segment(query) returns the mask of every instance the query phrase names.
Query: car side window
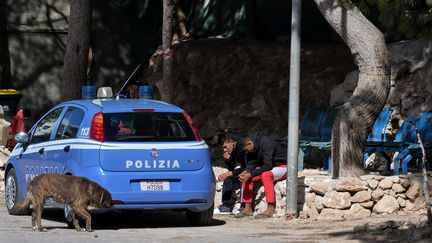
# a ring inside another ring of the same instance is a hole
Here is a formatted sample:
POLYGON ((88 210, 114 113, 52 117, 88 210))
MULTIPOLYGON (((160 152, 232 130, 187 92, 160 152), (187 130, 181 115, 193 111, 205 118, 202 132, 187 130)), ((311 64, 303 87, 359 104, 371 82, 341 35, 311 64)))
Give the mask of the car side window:
POLYGON ((49 141, 50 137, 51 134, 56 124, 56 122, 60 115, 63 109, 63 107, 54 110, 44 117, 37 125, 33 134, 31 141, 31 143, 38 143, 42 142, 49 141))
POLYGON ((76 107, 69 107, 64 116, 60 124, 56 134, 55 139, 63 139, 76 138, 79 128, 84 117, 84 111, 76 107))

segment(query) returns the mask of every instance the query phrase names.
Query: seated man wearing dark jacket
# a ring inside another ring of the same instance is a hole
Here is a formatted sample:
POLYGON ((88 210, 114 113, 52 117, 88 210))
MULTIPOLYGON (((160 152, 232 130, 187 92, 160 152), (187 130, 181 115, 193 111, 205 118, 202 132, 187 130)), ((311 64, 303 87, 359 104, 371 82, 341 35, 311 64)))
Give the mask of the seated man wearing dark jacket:
POLYGON ((241 137, 230 133, 225 133, 219 136, 218 142, 223 148, 223 157, 225 161, 228 172, 220 174, 217 178, 219 182, 223 181, 222 192, 222 204, 219 208, 215 209, 214 213, 219 214, 230 214, 232 211, 236 201, 236 199, 233 195, 237 189, 240 189, 241 183, 238 176, 244 171, 246 165, 247 157, 251 157, 251 155, 248 156, 243 150, 242 152, 243 147, 242 143, 245 139, 241 137))
POLYGON ((245 203, 245 209, 235 217, 252 216, 253 212, 252 204, 253 200, 253 187, 255 182, 262 181, 266 197, 266 201, 268 205, 267 210, 255 216, 257 219, 272 217, 275 212, 275 200, 274 181, 286 179, 287 169, 286 161, 287 155, 287 148, 274 140, 257 132, 246 140, 244 147, 245 154, 256 153, 256 159, 248 161, 244 172, 240 174, 239 178, 243 182, 242 186, 243 192, 242 202, 245 203))

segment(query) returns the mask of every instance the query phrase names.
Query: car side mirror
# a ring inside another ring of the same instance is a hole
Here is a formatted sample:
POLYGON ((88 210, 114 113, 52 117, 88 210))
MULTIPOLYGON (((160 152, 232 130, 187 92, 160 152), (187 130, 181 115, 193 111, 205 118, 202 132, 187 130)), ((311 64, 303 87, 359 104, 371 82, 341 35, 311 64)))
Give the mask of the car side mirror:
POLYGON ((14 137, 14 138, 17 143, 21 143, 23 145, 24 149, 27 147, 29 141, 29 137, 27 133, 23 132, 21 132, 17 133, 14 137))

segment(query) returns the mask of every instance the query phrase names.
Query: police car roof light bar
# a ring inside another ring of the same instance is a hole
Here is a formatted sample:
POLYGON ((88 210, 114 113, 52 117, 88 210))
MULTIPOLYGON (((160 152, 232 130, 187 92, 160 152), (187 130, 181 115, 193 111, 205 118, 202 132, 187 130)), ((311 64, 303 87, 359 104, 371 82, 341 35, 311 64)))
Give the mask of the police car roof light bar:
POLYGON ((125 82, 119 91, 117 92, 116 97, 117 100, 121 97, 119 96, 121 92, 126 86, 129 82, 132 77, 133 77, 136 72, 141 66, 141 64, 139 64, 135 69, 133 72, 125 82))

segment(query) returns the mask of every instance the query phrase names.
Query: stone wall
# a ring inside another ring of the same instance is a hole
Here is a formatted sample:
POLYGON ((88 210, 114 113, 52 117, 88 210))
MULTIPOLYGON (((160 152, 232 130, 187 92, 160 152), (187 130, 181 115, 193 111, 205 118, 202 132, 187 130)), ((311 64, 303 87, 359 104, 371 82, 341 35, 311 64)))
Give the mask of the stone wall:
MULTIPOLYGON (((404 114, 413 115, 432 110, 432 47, 426 38, 418 40, 405 41, 389 44, 388 49, 390 59, 391 71, 391 90, 387 102, 387 106, 397 110, 401 109, 404 114)), ((347 74, 343 82, 333 88, 331 92, 330 107, 337 107, 343 104, 351 97, 353 92, 357 85, 358 77, 358 69, 347 74)))
MULTIPOLYGON (((219 128, 229 128, 243 135, 259 130, 269 136, 276 138, 286 137, 287 133, 289 70, 290 43, 278 41, 269 42, 226 39, 208 39, 184 42, 174 45, 175 52, 173 77, 175 94, 173 103, 185 109, 193 118, 195 124, 206 141, 211 147, 213 160, 217 162, 221 161, 221 152, 217 150, 215 135, 219 128)), ((313 107, 319 107, 324 109, 328 106, 331 88, 342 81, 347 73, 355 67, 353 60, 347 47, 341 43, 335 44, 302 44, 301 68, 300 107, 301 111, 313 107)), ((161 50, 159 49, 149 61, 148 72, 143 80, 154 86, 162 77, 162 67, 161 50)))
MULTIPOLYGON (((415 174, 394 176, 370 175, 361 176, 360 178, 348 177, 336 179, 331 179, 327 172, 315 170, 305 170, 299 172, 298 202, 299 217, 317 220, 349 220, 363 218, 378 214, 400 214, 424 211, 425 207, 425 200, 422 193, 422 178, 419 174, 415 174)), ((286 201, 286 181, 278 181, 275 186, 277 215, 284 215, 286 201)), ((257 187, 255 201, 255 209, 256 213, 263 212, 267 206, 265 199, 264 189, 261 185, 257 187)), ((216 208, 221 204, 221 194, 222 182, 218 182, 215 203, 216 208)), ((214 167, 215 174, 217 175, 223 172, 225 169, 214 167)), ((240 202, 238 199, 235 209, 240 208, 240 202)), ((432 184, 429 184, 429 190, 432 191, 432 184)), ((239 190, 236 197, 239 198, 239 190)))

